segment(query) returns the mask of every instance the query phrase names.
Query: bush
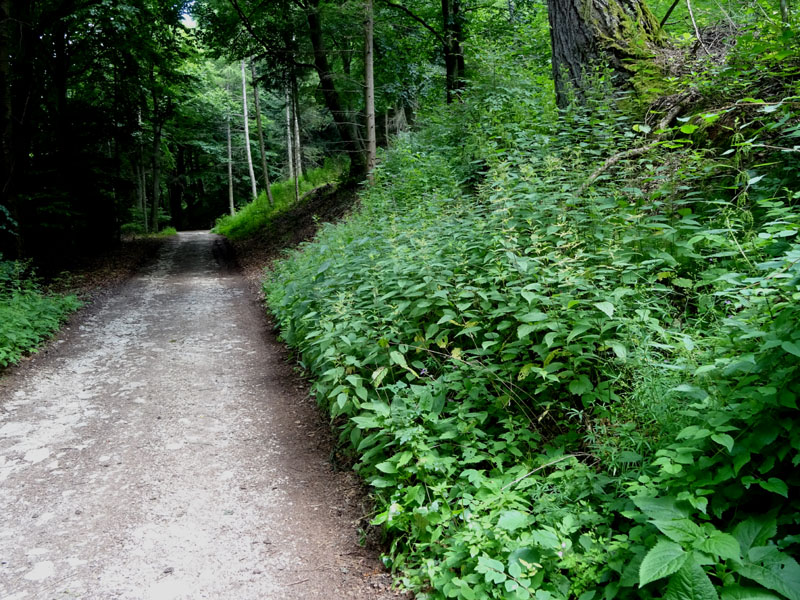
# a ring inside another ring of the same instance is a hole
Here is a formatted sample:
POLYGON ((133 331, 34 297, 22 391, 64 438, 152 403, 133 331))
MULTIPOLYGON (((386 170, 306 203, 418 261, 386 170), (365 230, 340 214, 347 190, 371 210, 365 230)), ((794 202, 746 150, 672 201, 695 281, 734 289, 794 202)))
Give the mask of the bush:
POLYGON ((3 261, 0 256, 0 368, 17 363, 22 356, 32 351, 55 332, 71 312, 79 308, 81 304, 75 296, 55 296, 44 293, 29 270, 29 264, 16 261, 3 261))
POLYGON ((800 394, 800 221, 796 155, 780 148, 791 148, 800 113, 777 97, 756 102, 726 97, 724 111, 707 110, 680 124, 638 160, 605 170, 590 187, 582 185, 607 156, 650 143, 637 119, 619 109, 625 103, 599 93, 588 109, 548 110, 548 88, 520 87, 509 81, 466 91, 462 106, 428 117, 420 133, 402 138, 386 153, 358 214, 345 224, 324 227, 314 242, 303 246, 278 265, 264 286, 270 308, 313 379, 318 402, 328 410, 359 472, 372 487, 377 506, 372 522, 386 533, 386 560, 403 584, 427 598, 798 598, 800 577, 797 561, 800 491, 797 398, 800 394), (731 119, 736 110, 750 113, 748 120, 731 119))

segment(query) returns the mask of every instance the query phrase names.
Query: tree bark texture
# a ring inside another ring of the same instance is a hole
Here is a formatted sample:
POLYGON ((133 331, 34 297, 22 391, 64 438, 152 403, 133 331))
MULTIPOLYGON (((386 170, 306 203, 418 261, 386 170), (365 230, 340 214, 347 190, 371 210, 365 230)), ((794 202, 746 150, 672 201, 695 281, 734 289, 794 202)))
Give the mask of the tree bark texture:
POLYGON ((292 68, 291 75, 291 93, 294 136, 294 143, 293 147, 294 153, 294 162, 297 178, 303 177, 302 150, 300 135, 300 114, 299 93, 296 72, 292 68))
POLYGON ((587 82, 587 71, 597 64, 608 66, 624 81, 630 74, 625 65, 625 61, 638 56, 632 46, 634 42, 654 39, 658 30, 658 22, 642 0, 548 0, 548 11, 551 35, 553 72, 558 106, 563 107, 570 102, 570 86, 580 102, 587 82))
POLYGON ((463 38, 463 17, 461 13, 461 0, 441 0, 441 4, 443 27, 443 49, 445 58, 446 78, 446 98, 448 103, 452 102, 464 87, 465 63, 462 46, 463 38))
POLYGON ((320 81, 320 86, 326 106, 331 114, 345 149, 350 157, 350 178, 355 179, 362 179, 366 172, 366 161, 353 130, 348 124, 348 113, 343 107, 335 85, 334 76, 329 63, 322 34, 322 25, 319 12, 319 0, 308 0, 307 20, 309 25, 309 35, 313 50, 314 62, 320 81))
POLYGON ((373 46, 374 18, 372 0, 366 0, 365 31, 365 103, 367 138, 367 162, 366 166, 368 179, 371 183, 373 179, 372 171, 376 163, 377 144, 376 139, 374 74, 373 61, 373 46))
POLYGON ((258 195, 256 180, 253 164, 252 155, 250 144, 249 125, 249 118, 247 102, 247 85, 246 78, 245 61, 241 60, 242 91, 243 116, 244 128, 244 142, 251 185, 252 200, 256 200, 258 195))
POLYGON ((274 206, 274 199, 272 194, 266 158, 266 154, 261 112, 261 107, 259 97, 258 86, 255 67, 251 61, 251 72, 254 95, 254 109, 256 116, 262 171, 264 179, 267 197, 270 206, 274 206))

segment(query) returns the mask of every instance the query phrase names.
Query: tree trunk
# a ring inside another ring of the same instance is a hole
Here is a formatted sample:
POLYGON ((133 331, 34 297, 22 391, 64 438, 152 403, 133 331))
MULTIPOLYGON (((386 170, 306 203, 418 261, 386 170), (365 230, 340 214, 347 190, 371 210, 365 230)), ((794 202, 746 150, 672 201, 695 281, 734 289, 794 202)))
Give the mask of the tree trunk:
POLYGON ((258 89, 256 74, 254 63, 251 62, 251 71, 254 94, 254 108, 256 115, 257 126, 262 170, 264 179, 267 196, 270 206, 274 206, 274 199, 272 193, 267 164, 264 138, 258 89))
POLYGON ((234 195, 233 176, 233 172, 231 132, 230 115, 228 115, 226 122, 227 144, 227 160, 228 182, 228 188, 229 210, 231 216, 235 215, 234 195))
POLYGON ((159 228, 159 214, 161 163, 161 145, 162 125, 159 123, 154 125, 152 153, 152 163, 153 171, 152 175, 153 191, 153 199, 151 219, 151 231, 158 234, 159 228))
POLYGON ((299 96, 296 83, 296 78, 293 78, 292 100, 294 136, 294 143, 293 147, 294 153, 294 161, 297 178, 303 177, 302 154, 302 149, 300 137, 299 104, 299 96))
POLYGON ((454 101, 464 86, 464 76, 465 64, 462 47, 463 37, 463 30, 460 0, 441 0, 441 4, 443 31, 443 50, 445 59, 446 79, 446 98, 448 103, 454 101))
POLYGON ((247 102, 247 90, 246 79, 245 62, 243 59, 241 62, 243 116, 244 126, 244 143, 245 147, 252 192, 253 200, 257 200, 257 188, 251 152, 249 130, 249 118, 247 102))
POLYGON ((343 110, 340 98, 335 86, 334 77, 329 64, 322 34, 322 25, 319 12, 319 0, 308 0, 307 20, 309 25, 309 34, 314 56, 314 62, 320 81, 320 86, 326 106, 331 114, 345 149, 348 153, 351 161, 349 174, 351 179, 362 179, 366 172, 366 162, 357 139, 351 127, 349 127, 347 111, 343 110))
POLYGON ((655 40, 658 30, 658 22, 642 0, 548 0, 548 9, 552 48, 552 62, 558 107, 568 106, 572 93, 577 101, 583 101, 585 88, 589 83, 586 76, 589 69, 596 64, 608 66, 623 83, 631 74, 625 67, 626 60, 639 56, 632 47, 633 40, 655 40))
POLYGON ((365 37, 365 105, 367 136, 367 177, 371 183, 373 179, 373 172, 376 162, 377 145, 376 138, 375 107, 374 72, 373 67, 373 46, 374 18, 372 0, 366 0, 365 37))
POLYGON ((293 148, 294 144, 294 139, 292 121, 292 103, 290 97, 290 93, 288 83, 285 89, 285 100, 286 104, 285 115, 286 131, 287 149, 288 175, 290 179, 295 180, 295 164, 294 166, 295 153, 293 148))

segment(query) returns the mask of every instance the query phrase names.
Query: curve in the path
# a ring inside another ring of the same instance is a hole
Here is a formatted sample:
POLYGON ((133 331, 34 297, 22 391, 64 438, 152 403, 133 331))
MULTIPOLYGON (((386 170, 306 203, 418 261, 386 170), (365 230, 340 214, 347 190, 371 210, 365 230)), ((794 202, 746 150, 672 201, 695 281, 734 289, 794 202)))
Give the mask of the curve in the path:
POLYGON ((266 333, 263 316, 215 235, 184 232, 166 245, 157 262, 88 314, 45 356, 35 358, 0 383, 0 598, 164 599, 238 599, 391 598, 378 562, 357 545, 358 489, 350 475, 332 472, 327 462, 324 426, 283 359, 278 344, 266 333))

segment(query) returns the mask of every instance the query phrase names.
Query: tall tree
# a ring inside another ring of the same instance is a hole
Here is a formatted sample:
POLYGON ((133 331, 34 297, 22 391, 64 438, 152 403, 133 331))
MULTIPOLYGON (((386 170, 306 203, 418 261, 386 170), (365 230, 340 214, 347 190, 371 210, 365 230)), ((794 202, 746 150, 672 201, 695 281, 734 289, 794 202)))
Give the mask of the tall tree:
POLYGON ((654 41, 658 31, 658 22, 643 0, 548 0, 548 11, 551 33, 553 74, 558 106, 563 107, 569 103, 571 90, 581 100, 587 81, 587 71, 597 64, 610 67, 619 79, 626 79, 629 74, 625 65, 626 61, 637 56, 637 52, 634 48, 635 42, 654 41))
POLYGON ((267 197, 270 206, 274 206, 274 199, 272 193, 266 157, 266 153, 261 112, 261 106, 259 96, 259 87, 256 75, 255 64, 251 61, 251 73, 254 96, 254 109, 256 116, 257 130, 258 134, 261 163, 267 197))
POLYGON ((244 143, 248 168, 250 179, 253 200, 257 199, 257 187, 255 174, 254 170, 250 143, 249 126, 249 117, 247 101, 247 85, 246 78, 245 61, 241 60, 242 97, 244 132, 244 143))
POLYGON ((422 10, 429 10, 429 3, 424 3, 420 6, 420 10, 414 10, 408 6, 407 2, 400 3, 389 0, 380 0, 387 6, 391 7, 427 30, 437 41, 440 45, 445 64, 445 88, 447 103, 454 101, 465 84, 465 60, 463 51, 464 31, 464 12, 462 8, 461 0, 441 0, 438 18, 442 21, 440 27, 434 26, 431 16, 422 14, 422 10))
POLYGON ((372 0, 366 0, 365 7, 365 33, 364 38, 365 55, 364 59, 365 69, 365 109, 367 136, 367 174, 370 181, 374 178, 371 171, 375 168, 377 148, 375 114, 375 98, 373 54, 374 17, 372 0))

